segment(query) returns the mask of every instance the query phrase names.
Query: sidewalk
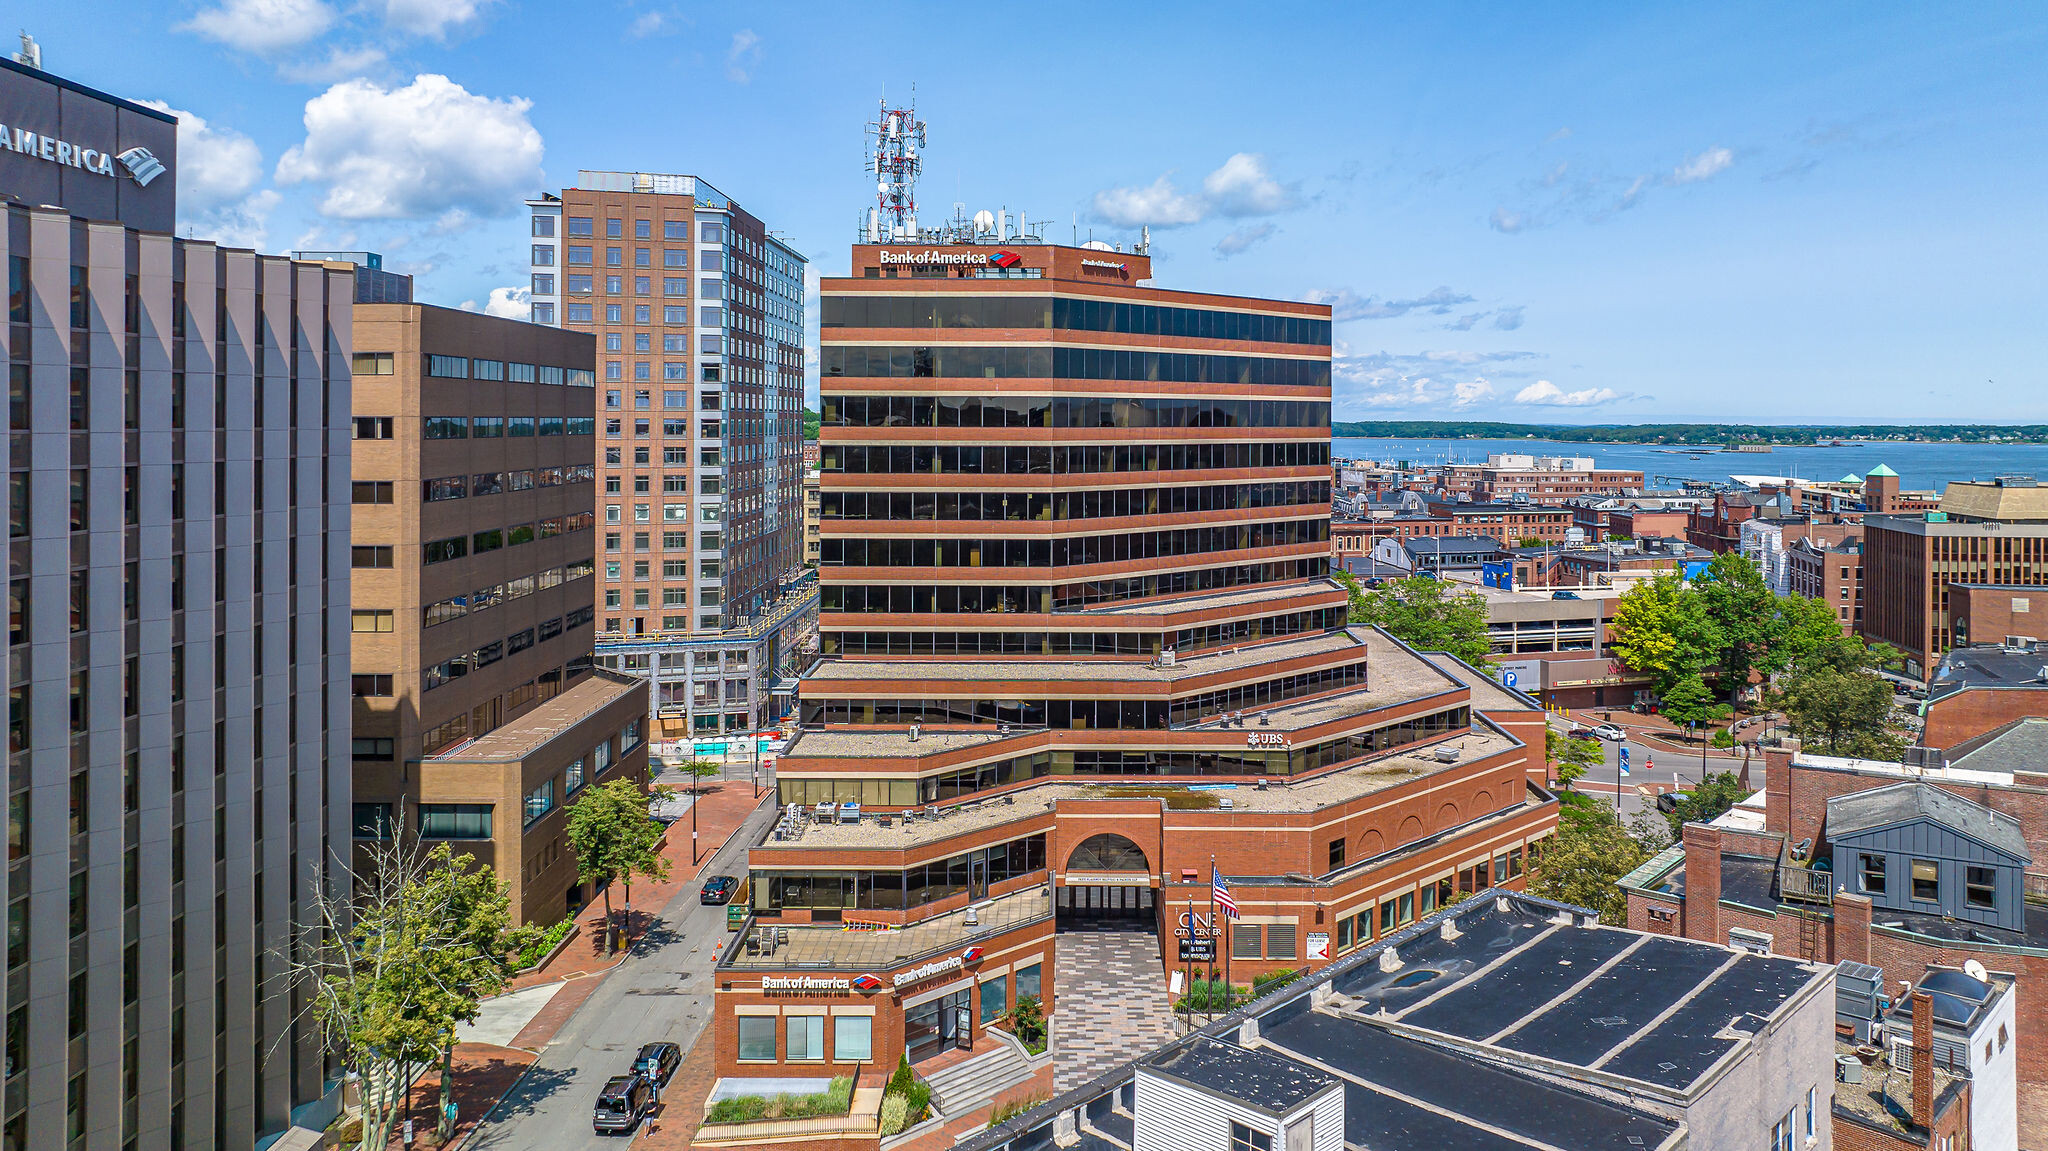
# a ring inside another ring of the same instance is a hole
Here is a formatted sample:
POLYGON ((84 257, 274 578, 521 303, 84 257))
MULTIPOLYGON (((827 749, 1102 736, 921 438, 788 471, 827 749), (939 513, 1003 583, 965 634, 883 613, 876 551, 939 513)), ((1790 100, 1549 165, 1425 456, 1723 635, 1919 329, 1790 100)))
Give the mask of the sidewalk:
MULTIPOLYGON (((606 956, 602 950, 604 907, 601 897, 580 912, 578 935, 543 967, 512 980, 507 992, 517 992, 550 983, 564 984, 505 1047, 484 1043, 460 1043, 455 1050, 455 1096, 460 1116, 452 1146, 460 1147, 476 1124, 525 1072, 566 1021, 584 1004, 605 976, 624 959, 626 952, 606 956)), ((634 882, 628 940, 637 940, 648 932, 656 915, 681 893, 695 890, 702 866, 769 794, 757 800, 748 781, 709 781, 697 798, 699 864, 692 864, 689 818, 670 826, 661 854, 670 862, 670 878, 657 882, 634 882)), ((416 1129, 422 1137, 430 1131, 440 1095, 438 1068, 421 1077, 414 1089, 416 1129)), ((682 1097, 665 1092, 665 1110, 675 1114, 682 1097)), ((623 905, 624 887, 614 892, 615 908, 623 905)))

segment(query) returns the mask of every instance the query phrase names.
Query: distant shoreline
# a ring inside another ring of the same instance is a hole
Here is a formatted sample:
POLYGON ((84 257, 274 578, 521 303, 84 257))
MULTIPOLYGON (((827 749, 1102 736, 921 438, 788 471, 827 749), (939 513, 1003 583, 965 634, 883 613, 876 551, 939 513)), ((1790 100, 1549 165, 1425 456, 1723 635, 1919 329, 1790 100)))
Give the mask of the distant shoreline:
POLYGON ((1529 439, 1593 445, 1644 445, 1714 451, 1733 444, 1808 447, 1859 444, 1913 443, 1970 444, 2048 444, 2048 425, 1762 425, 1728 424, 1557 425, 1459 421, 1333 421, 1332 434, 1334 438, 1397 439, 1529 439))

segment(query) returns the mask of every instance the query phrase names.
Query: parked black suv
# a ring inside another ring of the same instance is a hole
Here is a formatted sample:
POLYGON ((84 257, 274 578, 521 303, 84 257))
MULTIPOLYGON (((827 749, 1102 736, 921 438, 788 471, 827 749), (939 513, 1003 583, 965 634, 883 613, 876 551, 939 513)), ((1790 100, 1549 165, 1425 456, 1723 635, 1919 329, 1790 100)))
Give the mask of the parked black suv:
POLYGON ((653 1090, 644 1076, 637 1073, 613 1077, 606 1082, 593 1109, 593 1126, 596 1133, 605 1134, 630 1132, 647 1113, 653 1090))
POLYGON ((666 1042, 645 1044, 641 1047, 632 1064, 633 1070, 658 1086, 665 1086, 680 1064, 681 1052, 678 1044, 666 1042))

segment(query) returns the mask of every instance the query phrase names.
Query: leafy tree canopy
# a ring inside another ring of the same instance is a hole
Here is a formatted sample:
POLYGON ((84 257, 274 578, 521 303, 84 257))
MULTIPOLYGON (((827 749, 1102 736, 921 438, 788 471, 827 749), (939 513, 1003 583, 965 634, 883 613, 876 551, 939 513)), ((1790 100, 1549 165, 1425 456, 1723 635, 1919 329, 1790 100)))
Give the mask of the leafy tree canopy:
POLYGON ((1616 881, 1643 863, 1647 857, 1642 847, 1601 804, 1603 815, 1598 818, 1561 818, 1557 833, 1531 866, 1529 889, 1536 895, 1597 910, 1603 923, 1620 926, 1626 924, 1626 899, 1616 881))
POLYGON ((1894 760, 1903 754, 1905 739, 1887 728, 1895 701, 1891 683, 1865 670, 1845 670, 1825 664, 1787 676, 1772 697, 1773 706, 1785 713, 1790 726, 1806 749, 1828 755, 1894 760))
POLYGON ((1701 673, 1721 639, 1697 597, 1690 594, 1678 575, 1667 573, 1635 584, 1618 598, 1609 626, 1609 647, 1632 669, 1654 676, 1656 693, 1663 696, 1680 678, 1701 673))
POLYGON ((1489 663, 1490 649, 1485 601, 1476 591, 1456 591, 1444 582, 1423 576, 1389 581, 1380 589, 1360 589, 1352 598, 1349 620, 1353 623, 1378 625, 1419 650, 1447 652, 1481 669, 1489 663))
POLYGON ((1682 825, 1689 822, 1710 822, 1731 808, 1748 795, 1735 772, 1723 772, 1708 775, 1692 791, 1679 794, 1675 810, 1664 815, 1674 841, 1680 837, 1682 825))

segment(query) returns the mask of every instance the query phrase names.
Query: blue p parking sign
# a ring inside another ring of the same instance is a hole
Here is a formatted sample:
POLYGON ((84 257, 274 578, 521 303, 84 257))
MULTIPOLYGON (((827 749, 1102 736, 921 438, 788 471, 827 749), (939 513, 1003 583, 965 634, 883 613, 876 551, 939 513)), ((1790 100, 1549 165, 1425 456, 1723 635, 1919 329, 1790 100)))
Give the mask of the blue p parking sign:
POLYGON ((1503 670, 1501 681, 1504 687, 1511 689, 1515 688, 1517 684, 1518 676, 1514 670, 1503 670))

